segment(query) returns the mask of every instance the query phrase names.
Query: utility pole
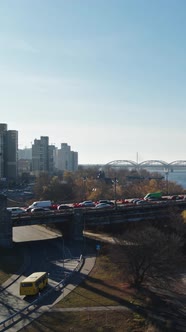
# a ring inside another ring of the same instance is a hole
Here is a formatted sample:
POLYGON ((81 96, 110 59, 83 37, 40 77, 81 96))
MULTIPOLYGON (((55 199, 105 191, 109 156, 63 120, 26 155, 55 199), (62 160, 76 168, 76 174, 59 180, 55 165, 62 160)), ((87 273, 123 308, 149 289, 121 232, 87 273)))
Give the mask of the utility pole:
POLYGON ((116 189, 117 179, 115 176, 114 181, 114 197, 115 209, 117 209, 116 196, 117 192, 116 189))

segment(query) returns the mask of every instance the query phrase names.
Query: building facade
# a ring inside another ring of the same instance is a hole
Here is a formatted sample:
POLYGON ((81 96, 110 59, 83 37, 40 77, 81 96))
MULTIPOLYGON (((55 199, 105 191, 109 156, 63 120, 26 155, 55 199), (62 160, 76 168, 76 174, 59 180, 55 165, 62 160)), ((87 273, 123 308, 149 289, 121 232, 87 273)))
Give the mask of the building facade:
POLYGON ((32 173, 37 176, 42 172, 48 172, 49 166, 48 148, 49 142, 49 138, 46 136, 41 136, 40 139, 36 139, 34 140, 34 144, 32 144, 32 173))
POLYGON ((18 156, 18 131, 14 130, 8 130, 7 125, 8 124, 0 124, 0 177, 1 179, 12 180, 16 181, 18 174, 17 166, 18 156))
POLYGON ((65 171, 73 171, 71 172, 77 171, 78 167, 78 153, 73 151, 71 151, 71 147, 66 143, 61 143, 61 147, 62 148, 58 149, 57 160, 57 166, 58 170, 65 171))

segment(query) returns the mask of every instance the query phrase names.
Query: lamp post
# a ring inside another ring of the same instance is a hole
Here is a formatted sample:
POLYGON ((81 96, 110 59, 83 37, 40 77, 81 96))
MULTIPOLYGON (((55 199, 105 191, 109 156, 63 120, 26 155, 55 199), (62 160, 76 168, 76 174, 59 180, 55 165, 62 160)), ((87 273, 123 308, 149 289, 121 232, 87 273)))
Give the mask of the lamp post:
POLYGON ((64 269, 64 256, 65 258, 64 252, 64 248, 65 250, 64 245, 64 238, 62 235, 62 249, 63 255, 62 253, 63 267, 63 271, 64 269))
POLYGON ((85 233, 86 229, 85 218, 85 216, 83 216, 83 253, 85 256, 86 252, 86 237, 85 233))
POLYGON ((83 178, 83 188, 84 194, 83 192, 84 198, 85 201, 86 199, 86 182, 87 178, 85 175, 83 178))
POLYGON ((169 195, 169 177, 168 179, 169 174, 169 170, 168 169, 165 171, 166 179, 166 187, 167 195, 169 195))
POLYGON ((116 197, 117 191, 116 192, 116 187, 117 181, 118 183, 116 176, 114 179, 114 197, 115 209, 117 209, 116 197))

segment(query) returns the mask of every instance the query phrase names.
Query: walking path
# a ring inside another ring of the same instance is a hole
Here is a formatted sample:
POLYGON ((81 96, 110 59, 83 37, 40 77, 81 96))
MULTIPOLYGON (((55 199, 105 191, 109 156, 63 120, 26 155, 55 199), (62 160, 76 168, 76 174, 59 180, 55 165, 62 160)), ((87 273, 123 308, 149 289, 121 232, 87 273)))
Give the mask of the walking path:
POLYGON ((84 258, 84 263, 80 271, 74 272, 70 279, 69 283, 63 288, 61 294, 48 308, 50 308, 52 307, 66 296, 78 286, 87 276, 90 273, 94 266, 95 265, 96 257, 91 255, 84 258))
POLYGON ((23 315, 22 314, 22 319, 16 324, 8 329, 9 332, 17 332, 21 329, 29 324, 34 320, 38 318, 40 315, 49 310, 52 310, 53 306, 61 300, 77 287, 86 277, 91 271, 94 266, 96 259, 95 255, 91 255, 84 258, 84 263, 80 271, 77 271, 73 273, 69 280, 69 283, 66 284, 65 287, 60 287, 56 289, 56 292, 54 292, 48 296, 43 298, 43 300, 41 296, 41 300, 40 305, 42 306, 38 306, 34 307, 33 305, 32 311, 29 311, 23 315))

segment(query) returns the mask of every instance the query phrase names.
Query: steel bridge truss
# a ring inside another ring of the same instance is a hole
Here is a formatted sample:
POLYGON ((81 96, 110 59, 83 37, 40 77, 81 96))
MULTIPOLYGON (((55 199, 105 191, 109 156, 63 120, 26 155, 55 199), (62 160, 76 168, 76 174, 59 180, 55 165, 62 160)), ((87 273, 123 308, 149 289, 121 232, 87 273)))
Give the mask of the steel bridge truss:
POLYGON ((156 168, 163 169, 166 171, 168 171, 176 169, 186 169, 186 160, 179 160, 173 161, 169 163, 165 161, 159 160, 149 160, 138 163, 134 161, 128 160, 115 160, 105 164, 105 166, 103 167, 108 168, 112 167, 115 168, 115 167, 122 168, 135 168, 137 169, 142 168, 156 168))

